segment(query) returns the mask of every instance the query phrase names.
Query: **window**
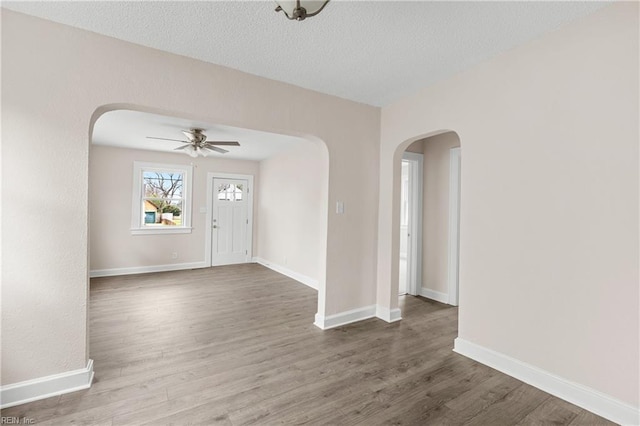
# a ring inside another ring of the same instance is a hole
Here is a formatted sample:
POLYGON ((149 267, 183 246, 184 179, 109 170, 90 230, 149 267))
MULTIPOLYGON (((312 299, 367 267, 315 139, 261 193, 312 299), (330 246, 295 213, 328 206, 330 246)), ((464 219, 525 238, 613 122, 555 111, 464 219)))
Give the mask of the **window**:
POLYGON ((191 216, 191 194, 192 166, 174 165, 134 162, 132 225, 132 234, 187 233, 191 232, 190 222, 191 216))

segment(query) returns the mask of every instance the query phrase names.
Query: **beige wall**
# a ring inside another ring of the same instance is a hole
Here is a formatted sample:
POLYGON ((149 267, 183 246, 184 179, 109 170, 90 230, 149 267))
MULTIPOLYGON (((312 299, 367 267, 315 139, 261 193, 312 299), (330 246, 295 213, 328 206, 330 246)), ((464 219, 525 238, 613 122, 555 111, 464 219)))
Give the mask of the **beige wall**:
MULTIPOLYGON (((207 208, 207 173, 212 172, 245 174, 254 176, 254 188, 259 184, 259 163, 255 161, 246 161, 199 157, 194 159, 183 154, 178 154, 92 145, 90 151, 89 174, 90 248, 90 271, 146 266, 151 266, 201 262, 205 262, 205 242, 207 229, 206 222, 206 213, 201 213, 200 208, 207 208), (131 235, 133 165, 134 161, 139 161, 168 164, 193 165, 192 216, 192 232, 188 234, 154 235, 131 235), (178 259, 171 258, 173 251, 178 253, 178 259)), ((258 223, 257 200, 254 196, 254 221, 258 223)), ((257 235, 256 227, 254 227, 254 248, 257 235)))
POLYGON ((258 187, 259 202, 258 209, 260 214, 258 239, 257 256, 264 260, 308 277, 317 281, 320 276, 320 272, 325 254, 321 249, 327 245, 321 240, 326 237, 322 231, 326 223, 328 167, 322 155, 321 147, 310 142, 302 143, 276 156, 260 162, 260 183, 258 187))
POLYGON ((638 407, 639 345, 638 145, 639 38, 638 3, 618 3, 382 109, 378 261, 378 304, 396 307, 400 157, 409 142, 442 130, 453 130, 460 136, 462 156, 459 337, 638 407))
POLYGON ((413 151, 422 153, 424 157, 423 174, 423 214, 422 225, 423 231, 422 248, 422 287, 433 291, 448 294, 449 201, 449 185, 450 149, 461 145, 456 133, 449 132, 412 143, 408 149, 415 146, 422 149, 422 151, 413 151))
POLYGON ((342 215, 327 211, 326 265, 321 270, 318 313, 325 316, 375 303, 376 237, 378 193, 379 109, 232 70, 12 12, 2 9, 2 149, 3 220, 2 323, 2 385, 86 367, 89 350, 87 340, 89 140, 93 114, 117 107, 108 105, 138 106, 142 110, 201 121, 305 137, 324 142, 329 160, 329 206, 342 199, 347 211, 342 215))

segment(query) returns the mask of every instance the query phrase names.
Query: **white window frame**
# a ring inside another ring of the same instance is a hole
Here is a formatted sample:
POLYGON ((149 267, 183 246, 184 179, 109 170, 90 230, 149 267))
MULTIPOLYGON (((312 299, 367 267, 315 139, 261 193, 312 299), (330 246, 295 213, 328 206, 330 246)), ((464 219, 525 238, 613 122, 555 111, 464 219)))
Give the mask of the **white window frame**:
POLYGON ((190 165, 184 165, 153 163, 134 161, 132 201, 132 211, 131 234, 136 235, 171 234, 183 234, 192 232, 191 222, 192 188, 192 181, 193 167, 190 165), (142 210, 143 186, 143 172, 147 171, 160 172, 171 172, 183 174, 183 200, 182 225, 178 226, 156 227, 144 227, 143 222, 144 219, 142 210))

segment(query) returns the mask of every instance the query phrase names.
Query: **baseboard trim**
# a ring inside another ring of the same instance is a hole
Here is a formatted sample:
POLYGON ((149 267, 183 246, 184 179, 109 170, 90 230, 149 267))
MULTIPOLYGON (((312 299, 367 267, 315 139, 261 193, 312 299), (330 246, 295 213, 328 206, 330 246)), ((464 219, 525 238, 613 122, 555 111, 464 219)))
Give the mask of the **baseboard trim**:
POLYGON ((420 290, 420 296, 436 301, 442 303, 448 304, 449 302, 449 297, 447 293, 444 293, 433 290, 423 287, 420 290))
POLYGON ((318 281, 312 278, 296 272, 282 266, 261 258, 259 257, 254 257, 253 261, 272 270, 286 276, 306 285, 311 288, 318 290, 318 281))
POLYGON ((526 363, 457 337, 454 343, 454 351, 460 354, 486 365, 520 380, 544 391, 603 417, 617 423, 625 425, 635 425, 640 424, 640 409, 632 406, 593 389, 570 381, 526 363))
POLYGON ((389 323, 398 321, 402 319, 401 315, 401 311, 399 308, 391 309, 378 305, 376 305, 376 314, 375 316, 389 323))
POLYGON ((0 387, 0 408, 4 409, 34 401, 89 388, 92 383, 94 375, 93 368, 93 361, 89 360, 85 368, 30 380, 0 387))
POLYGON ((172 271, 190 269, 194 269, 205 268, 209 266, 206 262, 197 262, 173 264, 146 266, 121 268, 117 268, 96 270, 90 270, 90 277, 92 278, 114 276, 138 274, 147 273, 172 271))
POLYGON ((326 330, 355 322, 375 317, 376 315, 376 304, 343 312, 336 314, 326 316, 325 317, 316 312, 314 325, 323 330, 326 330))

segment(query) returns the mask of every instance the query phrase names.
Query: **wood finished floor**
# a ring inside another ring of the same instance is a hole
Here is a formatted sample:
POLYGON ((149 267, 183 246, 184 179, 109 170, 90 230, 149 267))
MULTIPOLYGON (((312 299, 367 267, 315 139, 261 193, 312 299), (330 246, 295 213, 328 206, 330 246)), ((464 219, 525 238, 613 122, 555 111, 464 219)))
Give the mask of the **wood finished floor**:
POLYGON ((612 423, 451 351, 457 332, 457 309, 425 299, 405 296, 401 302, 404 320, 390 325, 375 318, 324 332, 312 325, 317 303, 316 291, 254 263, 187 271, 91 279, 90 356, 94 361, 95 381, 90 389, 2 410, 2 416, 28 417, 39 424, 136 425, 144 424, 263 425, 290 424, 334 425, 604 425, 612 423))

